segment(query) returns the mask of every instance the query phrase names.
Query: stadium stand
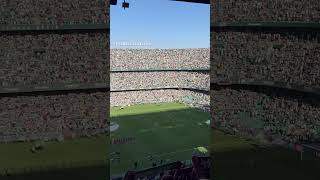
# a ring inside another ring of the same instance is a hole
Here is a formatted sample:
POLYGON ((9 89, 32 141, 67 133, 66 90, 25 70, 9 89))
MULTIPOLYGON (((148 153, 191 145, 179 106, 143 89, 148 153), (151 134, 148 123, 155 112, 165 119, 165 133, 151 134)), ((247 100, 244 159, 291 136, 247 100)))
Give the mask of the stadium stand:
POLYGON ((64 0, 62 4, 60 0, 45 0, 41 1, 27 0, 10 0, 12 1, 1 0, 1 4, 0 13, 1 14, 0 23, 2 25, 22 25, 29 24, 36 25, 59 24, 90 24, 101 23, 108 24, 109 28, 109 8, 106 8, 109 2, 98 0, 87 1, 85 0, 64 0))
POLYGON ((209 91, 209 76, 208 72, 201 73, 197 72, 190 72, 164 71, 162 72, 142 72, 116 73, 112 73, 111 78, 111 84, 113 85, 110 90, 127 90, 144 89, 167 88, 188 88, 193 89, 204 90, 209 91))
POLYGON ((0 47, 7 47, 2 50, 0 57, 2 59, 2 65, 0 69, 0 87, 32 86, 56 84, 89 83, 104 82, 109 75, 105 69, 108 65, 106 59, 108 54, 106 41, 108 41, 109 37, 106 33, 96 32, 92 32, 82 32, 61 34, 61 32, 39 33, 32 32, 27 34, 23 33, 2 33, 0 39, 0 47), (81 51, 78 49, 84 49, 81 51))
POLYGON ((193 156, 192 159, 192 163, 191 165, 187 165, 182 162, 178 161, 167 164, 138 171, 129 171, 125 174, 123 179, 126 180, 137 180, 141 179, 150 180, 178 180, 183 179, 187 180, 208 179, 209 179, 209 173, 208 169, 210 169, 210 161, 211 163, 210 157, 203 157, 193 156))
POLYGON ((208 69, 209 67, 209 62, 208 58, 210 53, 209 49, 199 48, 195 49, 142 49, 112 49, 110 53, 111 63, 111 67, 112 71, 122 69, 120 70, 150 69, 148 70, 155 69, 208 69))
POLYGON ((296 22, 306 23, 304 22, 319 23, 320 21, 320 16, 318 7, 320 2, 317 0, 300 1, 290 0, 267 0, 263 1, 251 0, 217 0, 212 3, 212 5, 216 11, 212 11, 213 18, 211 20, 215 22, 232 22, 236 23, 243 22, 296 22))
POLYGON ((108 99, 107 93, 100 92, 92 93, 83 93, 71 93, 55 95, 42 95, 28 96, 28 95, 12 97, 1 97, 1 102, 0 106, 1 111, 0 116, 1 120, 0 129, 0 142, 22 141, 44 139, 49 140, 54 139, 58 140, 65 137, 73 137, 103 133, 107 127, 105 126, 105 122, 108 112, 100 110, 107 108, 106 102, 108 99))
POLYGON ((189 104, 204 109, 208 109, 209 105, 209 49, 111 49, 110 53, 111 61, 111 92, 110 96, 111 100, 111 106, 120 106, 147 103, 172 102, 177 101, 189 104), (185 101, 188 96, 190 101, 185 101))
POLYGON ((94 1, 74 0, 61 1, 57 0, 44 1, 28 0, 15 0, 11 1, 1 0, 0 15, 0 46, 2 47, 0 55, 1 62, 0 73, 0 142, 40 140, 61 140, 81 136, 87 136, 104 133, 108 130, 107 124, 109 95, 108 96, 109 70, 109 30, 109 1, 92 0, 94 1))
POLYGON ((216 104, 212 107, 214 112, 213 120, 218 127, 231 131, 250 133, 251 136, 258 136, 262 131, 266 141, 267 140, 273 141, 279 138, 292 143, 303 142, 316 142, 320 140, 319 133, 320 127, 319 120, 320 114, 319 97, 317 98, 312 95, 307 95, 304 93, 266 87, 256 86, 258 87, 248 86, 234 85, 229 87, 219 88, 212 90, 212 101, 216 104))
MULTIPOLYGON (((318 58, 320 54, 319 43, 320 14, 318 9, 319 1, 268 0, 259 2, 254 0, 246 1, 226 0, 228 1, 215 1, 212 6, 211 23, 211 95, 213 127, 236 134, 261 140, 261 142, 283 145, 294 147, 299 147, 303 144, 319 144, 320 129, 319 124, 319 80, 320 75, 318 58)), ((301 148, 295 149, 301 152, 301 148)))
POLYGON ((320 84, 320 77, 319 64, 317 60, 320 55, 319 47, 320 34, 315 32, 271 32, 251 31, 231 31, 212 32, 212 41, 217 43, 215 50, 216 56, 219 56, 211 64, 216 76, 212 77, 214 80, 225 79, 232 82, 238 79, 249 81, 252 79, 261 81, 284 82, 291 85, 300 86, 305 86, 319 88, 320 84))
POLYGON ((190 90, 186 89, 185 90, 172 88, 165 89, 161 89, 150 89, 144 90, 122 91, 112 91, 110 98, 110 102, 111 106, 125 106, 137 104, 157 103, 170 102, 183 102, 189 105, 200 108, 209 109, 209 100, 210 100, 208 92, 190 90), (126 96, 128 98, 122 98, 126 96), (190 101, 188 97, 190 97, 190 101))

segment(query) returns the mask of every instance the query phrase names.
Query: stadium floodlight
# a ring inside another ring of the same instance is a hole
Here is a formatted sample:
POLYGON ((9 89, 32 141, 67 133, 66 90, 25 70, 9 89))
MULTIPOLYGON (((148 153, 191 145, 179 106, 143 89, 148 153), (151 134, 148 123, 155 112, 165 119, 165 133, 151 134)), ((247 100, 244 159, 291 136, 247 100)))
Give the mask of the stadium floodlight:
POLYGON ((125 10, 125 8, 129 8, 129 3, 127 2, 125 2, 125 0, 124 1, 122 4, 122 6, 125 10))
POLYGON ((110 0, 110 4, 113 5, 117 5, 117 0, 110 0))

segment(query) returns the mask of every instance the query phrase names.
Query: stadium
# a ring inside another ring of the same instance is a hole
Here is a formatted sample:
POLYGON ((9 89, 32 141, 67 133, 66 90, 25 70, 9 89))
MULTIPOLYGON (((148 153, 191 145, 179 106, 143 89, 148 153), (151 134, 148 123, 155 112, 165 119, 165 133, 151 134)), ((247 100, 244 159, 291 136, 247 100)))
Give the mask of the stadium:
POLYGON ((108 52, 109 48, 109 1, 95 0, 91 1, 81 0, 62 1, 56 0, 45 1, 27 0, 15 0, 11 1, 1 1, 0 36, 1 58, 0 78, 0 179, 90 179, 94 173, 97 179, 108 176, 108 162, 106 153, 107 149, 108 133, 109 72, 108 52))
POLYGON ((320 18, 319 13, 319 1, 268 0, 261 2, 256 1, 232 0, 221 1, 217 0, 211 3, 211 82, 210 89, 211 98, 212 128, 213 128, 211 153, 214 160, 214 179, 319 179, 319 174, 315 172, 320 168, 319 155, 320 133, 319 79, 320 75, 319 66, 319 42, 320 38, 319 29, 320 18))
POLYGON ((111 49, 111 70, 110 77, 111 87, 110 92, 111 122, 113 129, 110 133, 111 142, 110 155, 110 171, 112 179, 122 178, 126 179, 155 178, 161 178, 165 172, 171 172, 172 176, 176 174, 175 178, 209 178, 210 159, 208 155, 210 128, 209 85, 209 48, 197 49, 111 49), (193 168, 197 162, 197 172, 193 168))

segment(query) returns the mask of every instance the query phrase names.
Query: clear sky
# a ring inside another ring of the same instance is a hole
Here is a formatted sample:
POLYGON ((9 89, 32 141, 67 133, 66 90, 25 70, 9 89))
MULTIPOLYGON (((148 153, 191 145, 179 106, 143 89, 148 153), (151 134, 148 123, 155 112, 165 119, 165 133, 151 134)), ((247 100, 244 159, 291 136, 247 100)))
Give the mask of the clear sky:
POLYGON ((110 11, 110 20, 111 48, 122 48, 126 47, 139 48, 210 48, 210 5, 204 4, 181 2, 166 0, 125 0, 130 3, 130 7, 125 10, 121 7, 123 0, 118 0, 118 4, 115 6, 112 5, 110 11), (129 43, 126 45, 123 43, 129 43))

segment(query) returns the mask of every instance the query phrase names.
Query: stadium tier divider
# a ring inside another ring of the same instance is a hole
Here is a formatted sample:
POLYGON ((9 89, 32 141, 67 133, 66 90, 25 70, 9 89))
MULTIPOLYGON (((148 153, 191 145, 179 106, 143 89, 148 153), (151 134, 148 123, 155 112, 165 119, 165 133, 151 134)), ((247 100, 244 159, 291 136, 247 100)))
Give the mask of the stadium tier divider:
POLYGON ((187 87, 163 87, 159 88, 148 88, 132 89, 118 89, 116 90, 110 89, 110 92, 116 92, 133 91, 142 91, 159 90, 186 90, 202 92, 208 92, 211 90, 209 89, 205 89, 194 87, 191 88, 187 87))
POLYGON ((224 27, 232 27, 236 28, 237 27, 251 27, 270 28, 279 28, 277 29, 284 28, 302 28, 309 29, 307 28, 316 29, 320 29, 320 23, 312 23, 294 22, 219 22, 221 23, 216 22, 211 25, 212 30, 214 31, 215 28, 219 27, 223 28, 224 27))
POLYGON ((71 83, 65 84, 61 83, 59 84, 47 85, 40 86, 38 85, 34 86, 30 86, 10 87, 0 87, 0 96, 6 94, 13 94, 26 93, 30 92, 31 93, 37 93, 55 91, 62 91, 79 90, 83 90, 102 89, 106 89, 108 90, 110 88, 108 83, 71 83))
POLYGON ((13 25, 0 25, 0 31, 6 31, 4 32, 11 31, 43 31, 47 30, 51 31, 56 30, 62 31, 60 30, 100 30, 98 29, 104 30, 109 29, 108 25, 105 21, 104 23, 88 24, 50 24, 32 25, 33 24, 27 25, 21 24, 20 26, 19 24, 13 25))
POLYGON ((116 69, 112 69, 110 70, 111 74, 113 72, 150 72, 165 71, 196 71, 194 72, 199 71, 210 71, 210 69, 208 68, 196 69, 198 68, 193 68, 185 69, 187 68, 181 69, 183 68, 177 69, 171 69, 167 68, 169 69, 134 69, 126 70, 116 69))
POLYGON ((288 84, 284 82, 278 82, 259 80, 250 79, 246 80, 236 80, 232 81, 222 79, 221 81, 217 80, 218 81, 212 80, 210 84, 215 85, 227 86, 232 85, 243 85, 262 86, 266 86, 270 87, 281 88, 291 90, 299 91, 309 93, 313 93, 319 95, 320 95, 320 88, 314 87, 301 86, 301 85, 288 84))

